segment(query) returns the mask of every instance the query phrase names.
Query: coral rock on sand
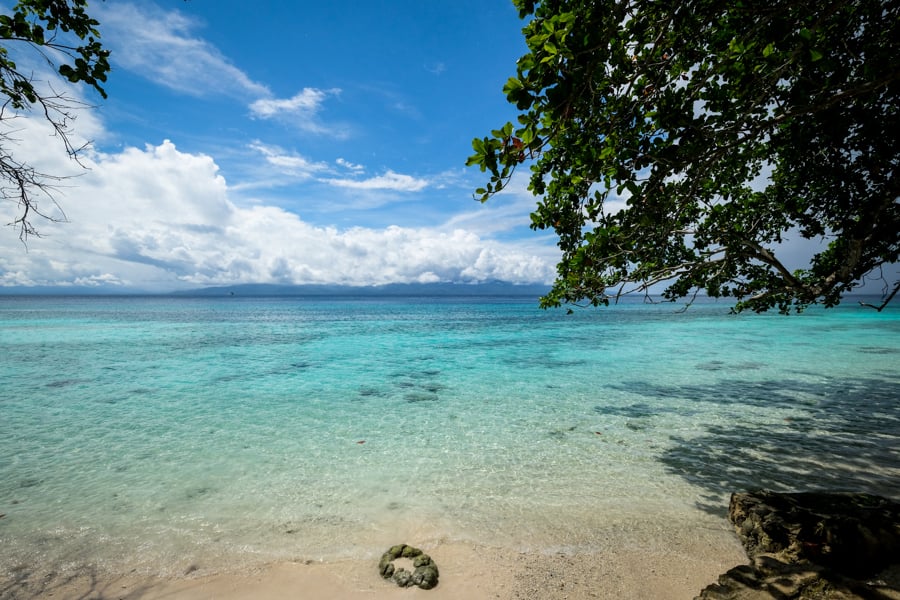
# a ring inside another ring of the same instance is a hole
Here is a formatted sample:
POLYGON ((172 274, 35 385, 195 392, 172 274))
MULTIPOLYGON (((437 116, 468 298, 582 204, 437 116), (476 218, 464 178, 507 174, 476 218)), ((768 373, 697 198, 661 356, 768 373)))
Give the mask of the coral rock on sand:
POLYGON ((392 547, 382 555, 379 564, 379 573, 383 578, 391 580, 400 587, 417 586, 422 589, 432 589, 437 585, 439 574, 437 566, 430 557, 419 549, 405 544, 392 547), (411 572, 403 568, 395 568, 393 561, 399 558, 412 559, 414 570, 411 572))

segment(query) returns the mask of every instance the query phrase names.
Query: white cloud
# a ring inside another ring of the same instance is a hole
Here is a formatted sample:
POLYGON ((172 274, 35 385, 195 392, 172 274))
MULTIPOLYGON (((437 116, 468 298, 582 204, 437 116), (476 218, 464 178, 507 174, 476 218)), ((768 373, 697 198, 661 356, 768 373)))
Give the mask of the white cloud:
POLYGON ((529 215, 536 207, 536 199, 532 197, 510 200, 499 197, 495 197, 485 204, 476 203, 473 199, 471 210, 459 213, 451 217, 447 222, 448 226, 458 227, 484 235, 508 231, 520 227, 529 227, 531 222, 529 215))
POLYGON ((314 115, 320 108, 323 101, 330 95, 335 95, 339 93, 339 89, 323 90, 311 88, 306 88, 289 99, 261 99, 251 103, 250 108, 254 115, 263 118, 269 118, 283 114, 314 115))
MULTIPOLYGON (((0 229, 0 285, 108 285, 160 290, 189 286, 259 282, 280 283, 329 283, 367 285, 395 282, 504 280, 516 282, 546 282, 552 278, 554 261, 548 248, 488 239, 462 227, 320 227, 303 221, 298 215, 272 205, 238 206, 229 197, 229 188, 211 156, 181 152, 169 141, 156 146, 129 148, 115 154, 95 154, 89 164, 90 170, 58 198, 68 214, 70 223, 37 223, 44 237, 31 239, 26 251, 12 228, 0 229)), ((24 138, 42 135, 38 127, 21 133, 24 138)), ((1 208, 5 213, 15 208, 8 202, 1 208)), ((389 181, 407 181, 395 173, 389 181)))
POLYGON ((201 24, 176 10, 166 11, 151 3, 110 2, 96 6, 97 17, 103 24, 103 44, 110 49, 114 69, 122 67, 165 87, 193 96, 226 95, 247 102, 252 118, 283 120, 303 131, 342 139, 349 135, 347 125, 323 125, 317 117, 326 98, 340 94, 341 89, 334 88, 325 90, 306 87, 292 97, 284 99, 274 98, 266 85, 255 81, 246 73, 237 67, 212 44, 194 33, 201 24))
POLYGON ((357 164, 352 163, 340 157, 335 160, 336 164, 349 170, 354 171, 360 172, 365 170, 365 167, 363 165, 357 164))
POLYGON ((295 153, 288 153, 276 146, 266 145, 259 141, 255 141, 249 145, 250 148, 261 154, 265 157, 267 163, 277 168, 284 173, 303 179, 309 178, 315 173, 328 170, 329 166, 326 163, 310 161, 303 157, 295 153))
POLYGON ((99 287, 103 286, 122 287, 125 283, 114 275, 105 272, 104 274, 94 275, 87 277, 76 277, 72 283, 76 286, 83 287, 99 287))
POLYGON ((362 190, 386 190, 408 192, 414 192, 421 191, 429 185, 429 181, 424 179, 416 178, 409 175, 395 173, 390 169, 383 175, 377 176, 366 179, 326 178, 320 181, 339 187, 362 190))
POLYGON ((165 86, 190 95, 201 96, 215 93, 239 97, 252 96, 268 96, 270 92, 266 86, 256 82, 234 65, 213 45, 192 33, 198 24, 178 11, 164 11, 149 3, 108 2, 92 6, 103 26, 103 43, 112 50, 111 59, 114 67, 121 66, 165 86))
POLYGON ((347 137, 348 133, 343 126, 325 125, 319 121, 318 116, 324 102, 328 97, 338 95, 341 91, 336 88, 325 90, 305 87, 302 91, 287 99, 267 98, 262 98, 252 102, 249 106, 252 116, 263 119, 276 119, 294 126, 303 131, 322 135, 326 134, 339 139, 347 137))

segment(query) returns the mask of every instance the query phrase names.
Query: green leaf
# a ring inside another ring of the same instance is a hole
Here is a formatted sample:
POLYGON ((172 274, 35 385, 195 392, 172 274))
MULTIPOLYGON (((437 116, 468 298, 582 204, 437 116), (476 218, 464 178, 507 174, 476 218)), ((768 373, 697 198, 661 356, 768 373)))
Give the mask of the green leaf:
POLYGON ((518 131, 517 133, 519 137, 525 146, 529 146, 534 139, 534 131, 532 127, 527 127, 518 131))
POLYGON ((503 92, 508 95, 513 92, 518 91, 523 89, 523 85, 521 80, 515 77, 510 77, 507 81, 503 88, 503 92))

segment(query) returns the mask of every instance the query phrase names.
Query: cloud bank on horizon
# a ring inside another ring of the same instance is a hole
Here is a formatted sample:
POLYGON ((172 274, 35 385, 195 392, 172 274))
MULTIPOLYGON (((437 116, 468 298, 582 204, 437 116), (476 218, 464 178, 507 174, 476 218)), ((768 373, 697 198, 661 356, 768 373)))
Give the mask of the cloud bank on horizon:
MULTIPOLYGON (((52 144, 39 148, 40 135, 30 132, 38 123, 30 122, 27 134, 35 153, 46 163, 57 163, 49 168, 78 175, 61 191, 59 221, 40 223, 41 239, 30 239, 25 248, 10 228, 2 238, 3 254, 0 260, 0 286, 111 286, 144 289, 166 289, 247 283, 374 285, 391 283, 476 282, 500 280, 515 283, 547 282, 552 276, 553 254, 535 242, 497 241, 481 234, 491 228, 465 225, 480 219, 496 222, 507 210, 500 208, 483 213, 459 214, 445 222, 425 227, 389 225, 383 228, 318 226, 305 221, 296 213, 265 203, 241 205, 231 200, 231 191, 212 156, 181 152, 171 140, 141 149, 129 147, 111 155, 93 151, 84 161, 89 170, 80 175, 60 157, 53 157, 52 144)), ((402 180, 395 183, 402 188, 411 184, 402 180)))
MULTIPOLYGON (((157 290, 244 283, 375 285, 389 283, 506 281, 516 283, 547 283, 554 278, 557 253, 553 239, 527 229, 534 200, 521 186, 483 207, 471 199, 480 174, 462 169, 472 137, 508 118, 500 88, 517 55, 518 23, 507 2, 500 0, 486 14, 481 2, 465 2, 450 9, 408 3, 408 19, 397 24, 396 42, 374 58, 381 71, 347 54, 322 52, 306 72, 289 57, 305 44, 322 44, 322 39, 281 41, 289 46, 268 47, 267 29, 227 19, 245 3, 225 1, 214 6, 123 2, 93 5, 114 67, 107 90, 111 98, 95 110, 81 113, 75 125, 76 136, 96 141, 84 156, 85 171, 70 162, 44 122, 34 117, 16 120, 14 151, 46 173, 75 175, 58 186, 59 222, 36 222, 42 236, 21 244, 13 227, 0 229, 0 286, 95 286, 157 290), (509 21, 508 49, 492 68, 476 69, 477 49, 460 50, 470 25, 489 25, 493 14, 509 21), (481 86, 491 111, 484 110, 471 88, 481 86), (433 25, 418 38, 407 31, 418 23, 433 25)), ((298 10, 282 19, 333 20, 298 10)), ((2 218, 11 223, 17 207, 5 201, 2 218)), ((356 10, 359 28, 379 17, 356 10)), ((332 31, 337 46, 355 38, 332 31)), ((370 39, 357 39, 357 49, 372 48, 370 39)), ((273 16, 259 13, 260 24, 273 16)))

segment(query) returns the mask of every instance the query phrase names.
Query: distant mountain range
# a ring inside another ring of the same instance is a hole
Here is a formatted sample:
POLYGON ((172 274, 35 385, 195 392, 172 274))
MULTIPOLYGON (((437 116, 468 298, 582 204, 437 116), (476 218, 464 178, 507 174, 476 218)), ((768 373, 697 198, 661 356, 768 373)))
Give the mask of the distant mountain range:
POLYGON ((546 294, 550 288, 544 285, 518 285, 500 282, 474 284, 454 283, 402 284, 391 284, 376 286, 303 285, 247 284, 219 287, 213 287, 176 292, 172 295, 187 296, 241 296, 254 297, 277 296, 379 296, 531 296, 536 297, 546 294))

